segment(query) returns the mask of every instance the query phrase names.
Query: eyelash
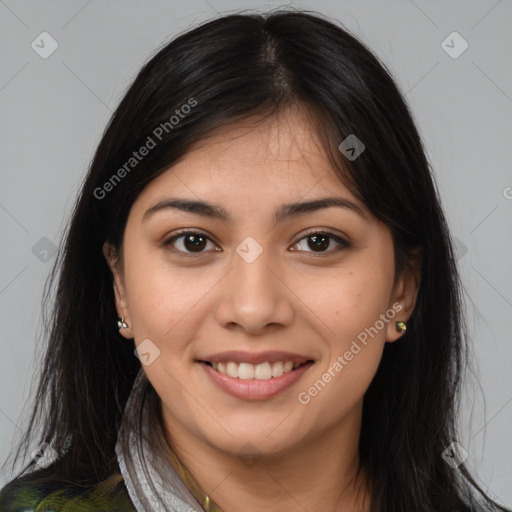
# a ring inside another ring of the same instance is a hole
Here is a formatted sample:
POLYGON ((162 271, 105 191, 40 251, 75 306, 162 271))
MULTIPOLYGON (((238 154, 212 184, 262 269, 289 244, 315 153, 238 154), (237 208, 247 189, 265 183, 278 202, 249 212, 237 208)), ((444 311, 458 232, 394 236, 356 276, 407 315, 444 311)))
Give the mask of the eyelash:
MULTIPOLYGON (((312 257, 326 257, 353 246, 351 244, 339 236, 329 231, 324 231, 310 230, 293 245, 297 245, 301 241, 313 235, 324 235, 340 244, 338 247, 324 252, 316 253, 312 251, 296 251, 299 252, 309 252, 315 256, 312 257)), ((176 233, 171 237, 163 241, 162 245, 166 247, 171 246, 173 242, 185 235, 199 235, 204 237, 209 241, 213 242, 207 234, 200 231, 183 230, 176 233)), ((169 249, 180 257, 189 258, 194 258, 205 253, 201 252, 192 253, 174 249, 169 249)))

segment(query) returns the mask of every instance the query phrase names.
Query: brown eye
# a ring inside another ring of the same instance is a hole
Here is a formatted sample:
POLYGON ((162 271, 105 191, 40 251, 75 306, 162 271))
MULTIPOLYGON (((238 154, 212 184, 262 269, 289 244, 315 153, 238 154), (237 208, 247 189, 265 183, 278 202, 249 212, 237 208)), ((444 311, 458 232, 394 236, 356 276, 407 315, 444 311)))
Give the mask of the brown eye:
POLYGON ((200 232, 186 231, 174 236, 169 239, 164 241, 162 245, 166 246, 172 246, 172 252, 182 253, 185 256, 193 254, 201 254, 204 250, 209 242, 214 245, 211 241, 208 236, 200 232))
POLYGON ((304 252, 311 252, 320 254, 325 253, 330 254, 350 247, 350 244, 338 236, 333 233, 327 232, 312 232, 300 240, 295 246, 298 247, 302 240, 307 240, 307 247, 312 250, 304 252), (338 246, 330 250, 327 250, 333 240, 338 246))
MULTIPOLYGON (((188 257, 193 257, 193 255, 200 255, 207 252, 206 248, 209 242, 216 251, 220 251, 206 234, 200 232, 190 231, 184 231, 164 241, 162 244, 167 247, 172 247, 171 250, 181 256, 188 257)), ((310 250, 299 249, 300 252, 305 252, 316 253, 318 256, 329 255, 352 246, 340 237, 330 232, 313 232, 303 237, 294 247, 298 247, 303 240, 307 240, 307 246, 310 250), (338 245, 328 250, 333 241, 338 245)))
POLYGON ((183 244, 186 249, 194 252, 203 250, 206 245, 207 238, 200 234, 190 234, 184 236, 183 244))
POLYGON ((329 238, 327 235, 321 234, 319 235, 310 235, 308 238, 308 246, 314 250, 315 251, 318 249, 323 250, 328 248, 329 244, 329 238))

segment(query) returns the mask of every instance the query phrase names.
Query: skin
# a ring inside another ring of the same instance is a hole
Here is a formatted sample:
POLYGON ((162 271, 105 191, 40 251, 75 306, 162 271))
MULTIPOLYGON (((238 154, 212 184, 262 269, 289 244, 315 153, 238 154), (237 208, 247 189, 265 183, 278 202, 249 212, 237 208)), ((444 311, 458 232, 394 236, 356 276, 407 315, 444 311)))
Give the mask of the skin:
POLYGON ((384 345, 403 336, 395 327, 396 320, 407 321, 413 311, 417 290, 416 278, 408 274, 401 276, 394 288, 394 249, 390 229, 372 216, 336 176, 301 110, 290 109, 257 125, 252 118, 221 129, 195 146, 176 164, 148 184, 131 208, 124 235, 121 266, 107 243, 103 251, 113 273, 117 312, 129 326, 119 332, 129 340, 134 338, 136 346, 148 337, 161 353, 149 366, 142 366, 160 398, 167 436, 176 453, 202 488, 226 512, 244 511, 281 510, 369 511, 369 483, 363 475, 355 480, 363 397, 379 365, 384 345), (227 394, 212 383, 196 359, 201 356, 232 349, 251 351, 282 350, 304 354, 316 362, 292 387, 267 400, 244 400, 227 394), (350 346, 360 332, 373 325, 394 303, 403 309, 378 332, 308 404, 298 403, 298 392, 307 391, 350 346), (142 222, 144 212, 159 201, 170 196, 210 201, 223 206, 232 216, 230 223, 171 209, 160 211, 142 222), (282 204, 319 198, 333 196, 349 199, 366 211, 366 219, 347 209, 329 207, 275 224, 271 215, 282 204), (183 236, 167 247, 161 243, 182 228, 197 229, 209 237, 197 253, 183 236), (325 229, 352 243, 338 252, 339 243, 331 237, 327 247, 316 251, 308 236, 325 229), (248 235, 254 238, 264 251, 253 263, 247 263, 235 250, 248 235), (236 455, 248 442, 258 459, 250 466, 236 455), (191 258, 180 257, 177 252, 192 254, 191 258))

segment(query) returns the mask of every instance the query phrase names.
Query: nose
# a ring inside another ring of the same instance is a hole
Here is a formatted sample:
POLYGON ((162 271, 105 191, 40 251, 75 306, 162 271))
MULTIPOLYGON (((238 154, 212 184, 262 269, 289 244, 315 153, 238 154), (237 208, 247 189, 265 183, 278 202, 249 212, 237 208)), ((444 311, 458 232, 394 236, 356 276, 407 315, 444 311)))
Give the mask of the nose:
POLYGON ((264 251, 253 261, 247 260, 235 253, 233 257, 233 266, 217 288, 220 296, 217 306, 216 313, 217 320, 224 328, 240 330, 252 335, 258 335, 276 329, 282 328, 291 324, 294 314, 293 301, 293 293, 286 282, 283 268, 267 257, 268 251, 264 251))

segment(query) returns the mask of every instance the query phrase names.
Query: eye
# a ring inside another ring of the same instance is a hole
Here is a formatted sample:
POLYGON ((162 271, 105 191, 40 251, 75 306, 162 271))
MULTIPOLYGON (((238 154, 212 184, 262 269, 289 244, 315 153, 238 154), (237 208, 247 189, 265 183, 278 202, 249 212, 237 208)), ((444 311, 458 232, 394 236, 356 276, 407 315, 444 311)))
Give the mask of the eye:
MULTIPOLYGON (((201 254, 209 241, 213 244, 207 235, 201 232, 191 231, 184 231, 164 241, 161 245, 168 246, 174 246, 175 242, 184 239, 177 245, 181 245, 181 247, 170 249, 174 252, 179 253, 179 256, 188 257, 193 257, 194 254, 201 254)), ((221 250, 217 248, 216 250, 221 250)))
POLYGON ((325 231, 313 231, 308 234, 297 242, 294 247, 298 247, 303 240, 308 240, 307 246, 313 250, 304 252, 311 252, 315 253, 319 256, 327 255, 351 247, 351 244, 339 236, 331 232, 325 231), (330 246, 332 241, 336 242, 338 246, 330 250, 325 250, 330 246))
MULTIPOLYGON (((214 251, 222 251, 216 247, 208 236, 202 232, 194 231, 183 231, 162 242, 162 245, 166 247, 173 246, 172 251, 183 257, 194 257, 194 254, 202 254, 207 246, 209 242, 215 247, 214 251)), ((351 244, 339 236, 331 232, 325 231, 312 231, 298 241, 293 247, 299 247, 302 240, 308 240, 307 245, 312 251, 305 251, 315 253, 319 256, 327 255, 351 247, 351 244), (333 249, 327 250, 331 244, 332 240, 338 245, 333 249)), ((298 251, 304 251, 302 248, 298 251)))

